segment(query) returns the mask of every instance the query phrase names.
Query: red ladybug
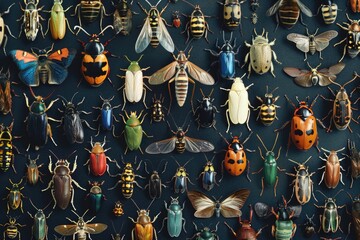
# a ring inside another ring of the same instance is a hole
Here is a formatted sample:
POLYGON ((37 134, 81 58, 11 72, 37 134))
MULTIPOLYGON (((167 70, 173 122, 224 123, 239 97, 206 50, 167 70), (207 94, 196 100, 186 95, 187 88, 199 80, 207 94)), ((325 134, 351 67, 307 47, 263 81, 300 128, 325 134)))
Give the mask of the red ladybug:
POLYGON ((179 28, 181 26, 181 22, 180 15, 179 11, 174 11, 172 15, 173 17, 173 18, 172 22, 174 27, 179 28))

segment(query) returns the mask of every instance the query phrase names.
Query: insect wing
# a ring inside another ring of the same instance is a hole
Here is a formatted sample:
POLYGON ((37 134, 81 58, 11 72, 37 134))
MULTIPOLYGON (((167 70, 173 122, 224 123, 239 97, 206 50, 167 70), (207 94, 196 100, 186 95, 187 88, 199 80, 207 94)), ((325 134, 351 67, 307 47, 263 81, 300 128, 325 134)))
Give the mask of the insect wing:
POLYGON ((74 49, 63 48, 50 54, 48 57, 48 59, 47 63, 49 67, 51 72, 51 76, 48 81, 48 84, 53 84, 58 85, 62 83, 67 77, 68 76, 68 72, 67 68, 70 66, 76 54, 76 50, 74 49))
POLYGON ((205 152, 209 152, 214 150, 214 145, 207 141, 193 138, 187 137, 186 136, 184 137, 185 143, 185 149, 190 152, 194 153, 205 152))
POLYGON ((270 216, 272 214, 271 211, 272 208, 268 205, 264 203, 259 202, 254 205, 254 210, 256 214, 259 218, 266 218, 270 216))
POLYGON ((72 236, 75 232, 76 234, 77 229, 77 225, 59 225, 55 227, 54 230, 58 233, 64 236, 72 236))
POLYGON ((287 37, 288 40, 293 42, 296 43, 296 47, 303 52, 309 52, 309 44, 310 40, 309 37, 301 34, 291 33, 292 34, 288 34, 287 37))
POLYGON ((216 207, 216 203, 208 197, 202 193, 197 191, 189 191, 188 190, 187 195, 192 205, 196 211, 195 210, 194 216, 198 218, 209 218, 213 216, 214 215, 214 211, 216 207))
POLYGON ((175 145, 177 138, 175 137, 167 139, 161 141, 155 142, 149 145, 145 150, 146 153, 151 154, 166 154, 171 152, 175 149, 175 145))
POLYGON ((310 87, 313 85, 311 79, 311 72, 307 70, 303 70, 296 68, 290 67, 286 67, 282 70, 290 76, 294 78, 295 83, 303 87, 310 87))
POLYGON ((1 96, 1 98, 3 98, 4 103, 3 107, 4 105, 3 113, 6 114, 11 111, 12 103, 11 88, 10 90, 11 86, 9 85, 11 85, 10 81, 7 81, 5 85, 5 87, 4 96, 1 96))
POLYGON ((325 49, 329 44, 329 41, 336 37, 338 35, 337 31, 333 30, 331 30, 320 34, 314 37, 315 47, 317 51, 321 51, 325 49))
POLYGON ((335 75, 339 73, 344 69, 345 65, 346 64, 340 63, 334 65, 329 68, 326 68, 319 70, 319 85, 321 86, 325 86, 329 85, 336 80, 337 76, 335 75))
POLYGON ((212 85, 216 82, 215 81, 211 75, 207 72, 189 61, 187 61, 187 68, 190 75, 196 80, 206 85, 212 85))
POLYGON ((149 17, 147 17, 140 33, 136 41, 135 46, 135 51, 138 53, 140 53, 146 49, 149 44, 151 39, 150 38, 152 34, 152 29, 151 29, 149 17))
POLYGON ((17 66, 19 70, 19 77, 22 82, 28 86, 33 87, 39 86, 39 80, 36 76, 36 72, 38 64, 38 58, 33 54, 25 51, 19 50, 10 50, 9 54, 17 66))
POLYGON ((149 80, 149 83, 153 85, 156 85, 161 84, 166 81, 168 80, 175 75, 176 65, 177 67, 178 63, 177 61, 173 61, 173 62, 164 67, 153 74, 151 76, 149 80))
POLYGON ((306 15, 306 16, 311 17, 313 16, 313 14, 310 9, 306 6, 299 0, 296 1, 298 5, 300 10, 302 10, 300 11, 306 15))
POLYGON ((220 203, 220 211, 223 217, 228 218, 236 217, 240 217, 242 214, 241 209, 246 201, 250 193, 251 192, 247 189, 241 189, 228 197, 220 203))
POLYGON ((98 234, 106 230, 108 226, 106 224, 100 223, 95 223, 93 224, 86 224, 86 226, 84 228, 85 231, 91 234, 98 234))
POLYGON ((266 14, 267 16, 271 16, 275 14, 281 6, 283 4, 284 0, 278 0, 274 5, 267 10, 266 14))
POLYGON ((289 216, 292 212, 293 213, 293 217, 298 218, 300 215, 302 210, 302 206, 301 205, 298 205, 294 206, 288 206, 287 209, 289 216))
POLYGON ((161 17, 158 23, 157 36, 160 44, 169 52, 174 52, 175 47, 172 39, 163 21, 164 21, 161 17))

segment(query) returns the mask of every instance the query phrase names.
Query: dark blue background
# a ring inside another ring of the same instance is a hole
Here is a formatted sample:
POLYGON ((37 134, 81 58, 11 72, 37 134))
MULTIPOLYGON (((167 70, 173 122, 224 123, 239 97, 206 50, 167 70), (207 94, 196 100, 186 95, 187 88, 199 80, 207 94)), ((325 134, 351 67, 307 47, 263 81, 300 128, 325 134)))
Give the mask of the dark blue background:
MULTIPOLYGON (((279 87, 275 94, 281 96, 277 104, 282 107, 278 111, 278 120, 269 128, 255 121, 258 112, 251 112, 250 125, 252 130, 260 135, 268 147, 272 146, 275 136, 273 130, 291 118, 293 110, 282 95, 287 94, 294 102, 296 94, 301 100, 310 95, 310 101, 319 93, 331 98, 331 93, 327 89, 316 86, 312 88, 302 88, 294 84, 291 78, 282 72, 283 67, 290 66, 308 69, 303 59, 303 53, 297 50, 294 44, 286 40, 286 35, 291 32, 305 34, 305 28, 299 23, 291 31, 281 27, 275 32, 275 17, 265 17, 265 11, 276 1, 260 1, 260 7, 257 12, 260 20, 256 26, 258 33, 264 28, 269 32, 269 40, 277 39, 274 49, 282 66, 274 62, 276 79, 268 73, 262 76, 252 73, 250 79, 244 79, 245 85, 254 84, 249 90, 250 103, 256 107, 259 103, 254 96, 264 96, 266 84, 271 89, 279 87)), ((78 161, 78 168, 72 177, 88 190, 87 180, 106 180, 103 189, 108 200, 104 202, 102 209, 93 222, 108 223, 109 229, 100 235, 93 235, 92 239, 110 239, 112 220, 118 230, 123 225, 122 232, 129 240, 133 226, 127 217, 137 218, 136 209, 132 202, 123 198, 119 187, 112 191, 106 190, 114 185, 117 180, 106 175, 96 178, 88 174, 86 167, 82 166, 90 156, 83 148, 90 148, 90 137, 96 133, 86 128, 86 140, 84 144, 70 146, 66 142, 61 129, 51 123, 57 147, 50 142, 38 152, 31 150, 32 158, 40 153, 40 163, 46 163, 41 171, 46 174, 43 178, 44 182, 34 187, 26 185, 23 193, 33 201, 35 205, 42 208, 52 200, 50 191, 42 192, 52 177, 47 170, 49 148, 62 159, 77 149, 78 161), (121 218, 115 218, 112 214, 112 209, 116 200, 122 200, 125 213, 121 218)), ((86 99, 81 108, 86 111, 91 111, 93 106, 101 106, 99 95, 109 97, 115 95, 113 105, 123 104, 122 92, 115 90, 125 82, 115 76, 125 74, 118 68, 128 68, 128 62, 123 58, 109 58, 111 69, 110 77, 115 87, 106 82, 98 88, 92 88, 84 80, 78 89, 77 84, 81 77, 80 68, 82 48, 77 39, 87 42, 88 37, 82 33, 75 37, 68 31, 64 40, 55 41, 54 50, 64 47, 75 47, 79 52, 69 70, 69 78, 60 86, 43 85, 34 89, 35 93, 45 96, 54 91, 47 104, 59 94, 69 99, 78 90, 77 102, 85 95, 86 99)), ((243 209, 244 218, 248 218, 248 204, 262 201, 274 206, 282 195, 289 199, 292 189, 288 186, 293 179, 282 173, 279 174, 278 197, 274 198, 272 189, 266 189, 263 196, 259 198, 261 187, 261 175, 251 175, 252 183, 248 182, 245 176, 232 177, 225 173, 222 184, 206 194, 215 198, 224 197, 241 188, 249 188, 252 192, 243 209)), ((215 146, 218 152, 227 147, 217 132, 225 133, 226 127, 225 108, 218 107, 227 100, 227 93, 218 88, 230 88, 232 82, 218 79, 217 85, 205 87, 196 82, 195 100, 200 98, 200 86, 206 94, 214 88, 215 105, 222 111, 217 116, 217 131, 213 129, 198 129, 193 120, 187 136, 210 140, 215 146)), ((191 42, 193 49, 190 60, 204 69, 209 69, 210 63, 214 60, 204 48, 215 49, 215 41, 219 36, 221 44, 221 22, 222 6, 213 1, 189 1, 195 4, 200 4, 204 13, 213 17, 207 20, 214 34, 209 34, 210 45, 203 39, 191 42)), ((19 83, 14 89, 20 97, 14 97, 13 110, 15 124, 13 134, 24 136, 13 143, 24 153, 29 140, 26 135, 24 120, 28 112, 22 93, 26 93, 32 100, 29 89, 19 81, 16 68, 9 58, 1 54, 2 67, 11 69, 11 80, 19 83)), ((319 33, 332 29, 339 31, 339 35, 323 53, 324 60, 320 61, 317 54, 307 57, 313 67, 321 62, 324 68, 335 64, 341 56, 343 47, 332 48, 332 44, 346 37, 346 33, 334 24, 327 27, 320 15, 312 18, 304 17, 311 33, 320 28, 319 33)), ((132 60, 138 59, 140 55, 135 53, 134 45, 141 28, 145 15, 134 1, 133 10, 140 14, 133 17, 134 27, 129 37, 118 36, 105 48, 119 57, 126 55, 132 60)), ((218 233, 221 239, 233 238, 224 223, 224 218, 199 220, 193 217, 194 211, 185 194, 179 196, 181 205, 186 200, 185 214, 187 234, 182 233, 181 238, 190 237, 196 233, 191 222, 213 228, 220 221, 218 233)), ((341 184, 334 190, 327 190, 324 185, 318 186, 322 171, 316 170, 324 164, 317 156, 321 155, 313 148, 306 152, 299 152, 292 146, 287 157, 302 162, 311 155, 310 172, 317 171, 313 177, 314 187, 331 197, 342 188, 341 184)), ((148 46, 140 63, 141 68, 152 67, 143 75, 150 75, 173 60, 172 56, 161 47, 154 49, 148 46)), ((351 138, 359 142, 355 134, 350 134, 348 130, 326 133, 324 129, 319 129, 320 147, 336 150, 346 146, 347 139, 351 138)), ((242 4, 243 17, 242 22, 244 36, 236 30, 237 44, 241 44, 240 53, 237 57, 241 63, 249 49, 244 46, 244 41, 250 42, 254 26, 250 22, 250 0, 242 4)), ((205 162, 204 155, 185 153, 181 155, 173 153, 181 164, 192 158, 187 166, 188 173, 195 186, 189 185, 190 189, 201 189, 200 181, 196 180, 205 162)), ((138 151, 129 153, 124 157, 126 161, 134 161, 135 156, 142 160, 149 159, 156 167, 163 158, 169 162, 166 172, 162 176, 164 181, 170 180, 178 166, 169 155, 141 155, 138 151)), ((172 136, 164 122, 150 125, 150 119, 147 115, 142 128, 150 135, 155 135, 150 139, 144 138, 142 145, 143 150, 152 142, 168 138, 172 136)), ((53 42, 49 33, 43 40, 39 33, 38 38, 33 42, 26 41, 23 33, 20 39, 9 38, 7 50, 18 49, 29 51, 31 47, 42 48, 50 47, 53 42)), ((12 170, 2 174, 2 186, 0 190, 0 196, 6 197, 7 193, 4 186, 9 186, 8 178, 18 182, 24 175, 26 159, 19 154, 15 158, 15 164, 18 174, 14 174, 12 170)), ((162 212, 154 226, 158 231, 165 216, 164 201, 170 202, 170 196, 175 197, 171 184, 164 190, 162 199, 155 201, 150 209, 150 217, 155 216, 158 212, 162 212)), ((9 216, 20 216, 17 222, 28 225, 21 229, 22 239, 29 239, 31 230, 32 220, 25 212, 36 213, 26 198, 24 204, 24 215, 19 210, 10 212, 9 216)), ((77 220, 68 207, 64 212, 56 208, 48 222, 50 240, 53 236, 55 225, 70 223, 64 217, 77 220)), ((107 140, 106 147, 112 147, 106 154, 111 158, 119 161, 125 149, 124 138, 116 139, 106 132, 107 140)), ((276 149, 281 145, 283 149, 278 164, 289 172, 293 172, 293 164, 288 161, 285 155, 289 129, 281 131, 276 149)), ((352 78, 353 71, 359 71, 357 58, 351 60, 347 55, 344 60, 346 68, 338 77, 337 82, 343 84, 352 78)), ((19 33, 20 23, 16 21, 22 13, 17 2, 9 14, 3 18, 15 36, 19 33)), ((179 108, 174 98, 172 110, 177 125, 182 125, 190 108, 190 91, 184 108, 179 108)), ((190 16, 193 8, 180 0, 177 4, 170 3, 163 16, 170 23, 172 11, 178 10, 190 16)), ((168 28, 178 50, 185 49, 186 36, 181 33, 187 20, 182 16, 182 29, 168 28)), ((298 226, 304 222, 306 212, 310 216, 315 212, 315 222, 319 228, 319 216, 322 212, 313 207, 313 198, 304 208, 300 219, 295 220, 298 226)), ((150 202, 147 191, 135 187, 133 198, 141 208, 147 208, 150 202)), ((331 104, 319 98, 314 108, 315 117, 323 118, 331 108, 331 104)), ((75 187, 75 204, 78 214, 82 214, 87 208, 84 200, 86 193, 75 187)), ((265 225, 269 225, 258 239, 269 239, 273 217, 266 222, 253 217, 253 225, 256 230, 265 225)), ((165 95, 167 105, 169 101, 167 87, 164 83, 158 86, 150 86, 154 92, 147 91, 147 105, 150 105, 152 93, 165 95)), ((246 155, 251 162, 251 171, 257 171, 263 164, 258 152, 246 155)), ((353 189, 349 190, 350 176, 344 173, 343 178, 346 185, 344 189, 352 194, 358 194, 359 183, 355 181, 353 189)), ((250 134, 244 125, 231 125, 231 132, 236 135, 243 131, 242 140, 250 134)), ((56 108, 63 108, 59 100, 48 112, 48 116, 60 119, 62 114, 56 108)), ((350 219, 343 208, 339 213, 343 218, 341 226, 346 233, 350 219)), ((338 2, 339 6, 343 11, 339 13, 337 22, 345 21, 346 1, 338 2)), ((350 200, 344 192, 337 196, 338 205, 350 204, 350 200)), ((220 176, 223 153, 219 153, 215 158, 214 163, 220 176)), ((321 1, 302 1, 315 13, 321 1)), ((99 33, 98 21, 84 27, 90 33, 99 33)), ((6 200, 3 200, 3 206, 0 210, 0 223, 6 223, 6 200)), ((127 103, 126 111, 141 110, 145 108, 141 102, 135 105, 127 103)), ((260 144, 254 135, 245 146, 255 150, 260 144)), ((98 124, 91 122, 98 116, 99 111, 94 111, 90 116, 82 116, 96 128, 98 124)), ((69 16, 74 11, 74 7, 66 14, 72 27, 77 24, 77 18, 69 16)), ((225 220, 236 230, 239 225, 236 218, 225 220)), ((115 10, 109 1, 103 1, 108 14, 115 10)), ((114 35, 109 29, 101 39, 104 43, 114 35)), ((44 9, 50 10, 52 5, 51 1, 40 1, 39 6, 45 5, 44 9)), ((13 120, 9 114, 0 121, 7 126, 13 120)), ((2 12, 14 1, 3 1, 0 6, 2 12)), ((116 133, 120 134, 124 127, 124 123, 116 123, 116 133)), ((165 229, 158 235, 158 239, 169 239, 165 229)), ((64 9, 72 4, 76 5, 78 1, 64 1, 64 9)), ((237 68, 237 76, 242 76, 248 65, 242 69, 237 68)), ((349 159, 345 159, 341 165, 348 171, 349 159)), ((325 237, 333 238, 346 235, 339 232, 325 237)), ((346 87, 348 91, 359 85, 357 81, 346 87)), ((105 17, 104 26, 112 23, 112 17, 105 17)), ((359 126, 351 122, 354 133, 359 132, 359 126)), ((299 228, 294 239, 304 238, 299 228)), ((110 162, 110 170, 113 174, 118 171, 110 162)), ((137 174, 147 176, 142 166, 137 174)), ((50 15, 42 11, 41 15, 47 20, 50 15)), ((95 140, 102 140, 105 133, 101 133, 95 140)), ((318 194, 319 204, 323 204, 323 197, 318 194)), ((140 1, 146 9, 150 8, 145 1, 140 1)), ((138 179, 143 187, 147 181, 138 179)), ((357 19, 358 15, 350 14, 350 18, 357 19)), ((161 1, 159 8, 165 6, 165 1, 161 1)), ((47 22, 42 22, 45 32, 47 22)), ((72 166, 74 155, 69 160, 72 166)), ((336 91, 338 86, 330 86, 336 91)), ((84 219, 91 218, 89 213, 84 219)), ((213 154, 206 154, 210 159, 213 154)), ((353 99, 359 97, 358 92, 353 99)), ((121 112, 117 108, 116 115, 121 112)), ((174 123, 169 120, 175 130, 174 123)))

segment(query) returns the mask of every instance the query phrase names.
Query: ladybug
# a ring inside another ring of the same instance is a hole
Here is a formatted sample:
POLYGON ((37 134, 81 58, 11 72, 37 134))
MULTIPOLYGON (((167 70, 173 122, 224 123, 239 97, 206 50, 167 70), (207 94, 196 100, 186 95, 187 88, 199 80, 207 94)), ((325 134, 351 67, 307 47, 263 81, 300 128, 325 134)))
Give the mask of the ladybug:
POLYGON ((285 95, 286 100, 295 108, 295 110, 291 121, 286 122, 281 128, 275 130, 276 133, 284 128, 290 123, 291 127, 286 155, 290 146, 290 139, 297 148, 301 150, 307 150, 311 148, 314 144, 320 153, 320 150, 317 145, 318 145, 317 120, 321 126, 325 128, 324 124, 318 119, 314 115, 312 108, 316 102, 319 95, 317 95, 310 105, 307 104, 308 98, 304 101, 299 101, 297 97, 297 100, 299 105, 298 107, 285 95))
POLYGON ((172 15, 173 18, 172 23, 175 28, 179 28, 181 26, 181 22, 180 15, 179 11, 174 11, 172 15))
POLYGON ((117 217, 122 216, 124 213, 121 202, 120 201, 116 201, 115 204, 114 208, 113 209, 113 214, 117 217))
POLYGON ((232 141, 230 144, 220 133, 220 135, 225 141, 228 145, 224 160, 223 159, 223 164, 222 168, 226 169, 230 175, 234 176, 238 176, 242 174, 247 167, 247 177, 249 181, 251 181, 248 174, 249 172, 249 166, 245 151, 252 152, 254 152, 254 150, 245 149, 243 146, 250 138, 252 134, 252 132, 251 131, 249 135, 241 144, 239 137, 237 136, 232 137, 232 141))

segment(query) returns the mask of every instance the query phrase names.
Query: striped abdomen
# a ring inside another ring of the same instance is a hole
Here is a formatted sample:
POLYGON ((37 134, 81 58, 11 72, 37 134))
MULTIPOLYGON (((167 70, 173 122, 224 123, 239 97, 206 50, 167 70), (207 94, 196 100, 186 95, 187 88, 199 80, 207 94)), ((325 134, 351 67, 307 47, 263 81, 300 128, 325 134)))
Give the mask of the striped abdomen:
POLYGON ((180 68, 176 74, 175 77, 175 92, 178 105, 181 107, 184 105, 187 95, 188 87, 188 76, 184 68, 180 68))
POLYGON ((321 7, 322 14, 325 24, 330 24, 334 23, 337 17, 337 13, 338 7, 335 3, 332 3, 332 5, 325 5, 321 7))
POLYGON ((299 18, 300 14, 300 10, 297 4, 297 1, 287 1, 285 5, 280 7, 278 12, 280 21, 285 27, 290 28, 294 26, 297 22, 299 18))
POLYGON ((49 78, 49 69, 45 66, 40 66, 38 70, 38 76, 40 81, 44 84, 48 82, 49 78))
POLYGON ((263 104, 260 109, 260 119, 262 123, 266 126, 268 126, 272 124, 275 119, 276 115, 276 110, 274 106, 270 105, 270 106, 263 104))
POLYGON ((102 4, 100 1, 82 1, 80 10, 81 16, 83 20, 90 23, 91 22, 95 21, 99 14, 102 4))
POLYGON ((175 144, 176 149, 178 153, 184 153, 185 149, 185 143, 184 138, 178 138, 175 144))
POLYGON ((150 44, 153 48, 156 48, 159 44, 159 39, 157 38, 157 34, 159 21, 162 21, 162 19, 159 19, 159 12, 155 9, 151 9, 149 13, 150 23, 150 25, 152 32, 150 44))
POLYGON ((197 39, 201 38, 204 34, 206 29, 205 23, 205 19, 204 16, 192 16, 190 20, 190 31, 193 37, 193 38, 197 39))
POLYGON ((6 231, 6 234, 8 238, 13 239, 18 235, 18 230, 16 226, 8 226, 5 231, 6 231))
POLYGON ((310 54, 314 55, 313 54, 316 52, 315 42, 313 37, 310 37, 309 46, 309 50, 310 54))

